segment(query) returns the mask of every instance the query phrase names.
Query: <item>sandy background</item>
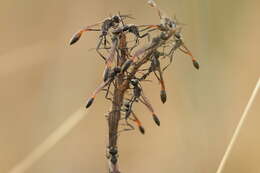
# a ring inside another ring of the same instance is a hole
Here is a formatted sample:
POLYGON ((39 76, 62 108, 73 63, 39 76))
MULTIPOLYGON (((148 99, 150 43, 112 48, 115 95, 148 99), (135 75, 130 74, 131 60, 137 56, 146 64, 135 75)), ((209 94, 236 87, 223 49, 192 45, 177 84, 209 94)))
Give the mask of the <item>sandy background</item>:
MULTIPOLYGON (((148 112, 141 107, 137 107, 137 113, 144 123, 147 133, 143 137, 137 130, 121 135, 119 140, 121 170, 126 173, 139 173, 143 172, 156 173, 160 172, 203 173, 215 172, 232 134, 260 74, 260 61, 259 42, 260 38, 259 7, 259 1, 245 0, 230 1, 222 0, 157 0, 158 4, 167 14, 172 15, 176 14, 180 21, 188 25, 183 30, 185 42, 200 61, 201 68, 198 72, 192 67, 189 58, 182 54, 178 53, 174 63, 165 75, 168 97, 167 103, 163 106, 158 98, 159 92, 159 85, 149 86, 147 92, 161 119, 161 127, 157 128, 151 120, 148 112)), ((148 7, 145 0, 108 0, 81 0, 77 1, 59 0, 55 1, 51 0, 38 1, 32 0, 21 1, 17 0, 2 0, 0 8, 0 36, 1 40, 0 57, 0 173, 6 173, 39 144, 69 116, 85 103, 86 99, 101 80, 103 64, 94 51, 88 49, 95 47, 98 34, 92 33, 84 36, 76 46, 69 47, 68 42, 72 34, 83 26, 92 24, 115 12, 130 13, 137 18, 134 22, 138 24, 159 22, 154 10, 148 7)), ((90 110, 88 116, 40 160, 29 169, 28 173, 84 173, 88 172, 95 173, 106 171, 105 153, 107 126, 104 115, 109 108, 109 103, 100 94, 90 110)), ((260 93, 259 93, 225 168, 223 173, 259 173, 260 149, 259 125, 260 119, 260 93)))

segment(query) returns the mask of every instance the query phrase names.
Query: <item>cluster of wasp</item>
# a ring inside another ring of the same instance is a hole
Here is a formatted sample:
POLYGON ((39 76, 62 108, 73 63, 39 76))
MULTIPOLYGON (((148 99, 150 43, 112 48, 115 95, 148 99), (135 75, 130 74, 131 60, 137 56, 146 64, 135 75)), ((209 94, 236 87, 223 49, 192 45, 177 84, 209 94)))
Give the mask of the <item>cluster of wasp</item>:
POLYGON ((145 95, 141 83, 147 81, 147 77, 151 74, 154 74, 161 87, 160 96, 162 103, 165 103, 167 99, 164 80, 163 77, 163 73, 172 62, 174 53, 174 52, 178 50, 190 56, 193 64, 196 69, 199 69, 199 65, 190 51, 184 43, 181 34, 181 24, 178 23, 176 19, 172 19, 164 15, 154 2, 150 0, 148 3, 151 7, 155 8, 160 18, 160 23, 151 25, 141 25, 127 24, 124 22, 128 19, 134 19, 129 15, 117 14, 93 25, 88 26, 75 33, 70 42, 71 45, 77 42, 81 37, 84 32, 95 31, 101 33, 96 48, 97 53, 105 61, 105 67, 103 77, 103 81, 97 89, 93 93, 87 102, 86 108, 89 108, 92 104, 97 94, 102 91, 106 92, 105 96, 109 101, 115 102, 111 88, 116 88, 124 93, 122 103, 119 111, 123 113, 121 118, 126 121, 127 125, 133 129, 133 126, 127 121, 129 120, 134 121, 143 135, 145 131, 139 119, 133 110, 133 104, 137 103, 142 103, 150 111, 154 121, 159 127, 160 123, 159 119, 156 115, 154 110, 148 99, 145 95), (162 60, 167 59, 169 62, 162 67, 162 60), (151 40, 152 32, 154 36, 151 40))

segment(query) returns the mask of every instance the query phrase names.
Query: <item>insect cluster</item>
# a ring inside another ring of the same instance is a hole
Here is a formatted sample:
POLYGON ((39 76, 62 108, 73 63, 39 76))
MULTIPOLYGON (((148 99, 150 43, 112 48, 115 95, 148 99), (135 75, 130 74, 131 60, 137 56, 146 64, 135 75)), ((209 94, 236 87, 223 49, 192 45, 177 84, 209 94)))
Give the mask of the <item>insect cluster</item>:
POLYGON ((103 81, 97 88, 87 102, 86 108, 89 108, 92 104, 97 94, 102 91, 105 91, 105 98, 112 102, 113 107, 111 112, 115 111, 119 112, 120 116, 119 120, 124 120, 127 126, 133 129, 133 125, 131 125, 129 121, 134 121, 143 135, 145 132, 143 125, 133 110, 133 105, 137 103, 143 104, 150 112, 155 123, 159 126, 160 122, 150 102, 144 93, 142 83, 148 81, 147 79, 150 75, 154 74, 160 85, 160 98, 163 104, 166 102, 167 98, 163 73, 172 62, 175 51, 179 50, 190 57, 195 68, 199 70, 199 65, 190 51, 184 43, 181 34, 181 24, 178 23, 176 19, 172 19, 163 14, 154 1, 149 0, 148 4, 157 11, 160 20, 160 24, 146 25, 125 24, 127 19, 134 19, 129 15, 117 14, 93 25, 88 26, 75 33, 70 42, 71 45, 77 42, 81 37, 83 33, 93 31, 100 33, 96 50, 98 54, 104 61, 105 66, 103 76, 103 81), (170 61, 162 68, 162 61, 166 60, 170 61), (122 98, 118 100, 117 93, 121 93, 122 98), (150 37, 154 34, 153 38, 150 37))

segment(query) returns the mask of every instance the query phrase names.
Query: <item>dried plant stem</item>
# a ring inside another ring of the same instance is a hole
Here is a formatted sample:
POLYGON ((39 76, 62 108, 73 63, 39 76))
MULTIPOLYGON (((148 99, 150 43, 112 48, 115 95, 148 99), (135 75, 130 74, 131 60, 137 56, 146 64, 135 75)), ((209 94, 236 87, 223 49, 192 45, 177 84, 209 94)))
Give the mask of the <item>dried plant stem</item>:
MULTIPOLYGON (((108 148, 113 148, 117 149, 118 129, 119 121, 121 118, 121 108, 123 104, 123 101, 125 92, 129 87, 129 80, 124 80, 124 76, 123 74, 119 74, 117 78, 116 80, 115 78, 115 87, 113 93, 112 109, 109 113, 108 120, 109 135, 108 144, 108 148)), ((130 69, 130 74, 129 76, 130 78, 134 76, 140 67, 147 62, 152 53, 154 49, 151 49, 145 56, 138 60, 131 70, 130 69)), ((120 38, 120 49, 121 55, 119 63, 119 66, 122 66, 126 60, 127 52, 126 36, 123 33, 120 38)), ((118 163, 114 164, 111 161, 111 157, 112 156, 108 157, 109 171, 111 173, 120 173, 119 169, 118 168, 118 163)))
POLYGON ((229 144, 225 152, 218 168, 216 172, 217 173, 222 173, 225 165, 226 161, 230 154, 236 140, 242 127, 245 121, 249 111, 260 87, 260 78, 259 78, 254 90, 253 91, 251 96, 246 106, 239 122, 237 126, 229 144))
MULTIPOLYGON (((108 148, 113 148, 117 150, 118 128, 119 120, 120 120, 121 116, 121 108, 123 104, 124 94, 126 90, 127 89, 122 89, 124 78, 123 80, 124 76, 123 74, 119 74, 114 83, 115 87, 113 93, 112 109, 109 113, 108 120, 109 136, 108 143, 108 148)), ((126 47, 127 46, 125 33, 120 36, 119 44, 121 55, 120 59, 119 60, 118 65, 121 66, 123 65, 126 59, 127 52, 126 47)), ((120 172, 118 168, 118 162, 114 163, 112 163, 111 158, 108 157, 109 173, 120 173, 120 172)), ((114 157, 117 157, 117 153, 116 156, 114 157)))
MULTIPOLYGON (((109 114, 108 121, 109 134, 108 151, 107 155, 109 167, 109 173, 120 173, 119 169, 118 168, 118 156, 117 143, 118 135, 117 137, 118 131, 118 125, 121 118, 121 108, 123 104, 124 98, 124 94, 127 89, 129 89, 130 80, 125 80, 124 72, 121 72, 115 80, 115 86, 113 94, 112 106, 112 110, 109 114)), ((149 46, 149 49, 142 57, 132 64, 132 68, 130 69, 129 74, 127 78, 132 79, 140 68, 144 64, 149 61, 149 59, 157 49, 159 47, 166 43, 172 36, 174 33, 174 31, 170 31, 167 36, 164 36, 162 40, 162 35, 160 35, 153 40, 158 40, 151 43, 153 44, 149 46)), ((127 48, 126 36, 123 32, 119 38, 119 45, 120 55, 121 55, 118 60, 117 65, 121 67, 126 61, 128 53, 129 55, 127 48)), ((146 50, 146 48, 142 48, 141 52, 145 50, 146 50)))
MULTIPOLYGON (((124 91, 120 90, 118 86, 122 84, 122 81, 119 79, 116 80, 116 85, 115 85, 113 101, 112 110, 109 114, 108 120, 109 132, 109 148, 117 148, 117 143, 118 135, 117 137, 118 129, 118 124, 121 117, 121 107, 123 103, 124 91)), ((111 163, 111 159, 108 159, 109 165, 109 169, 110 173, 118 173, 120 172, 118 169, 117 163, 114 165, 115 164, 111 163)))
POLYGON ((109 130, 109 146, 112 147, 116 147, 117 143, 117 137, 118 123, 121 117, 120 110, 123 103, 123 99, 124 93, 116 87, 114 90, 114 94, 113 101, 112 110, 109 114, 108 120, 109 130))
POLYGON ((80 107, 78 110, 71 115, 54 131, 40 144, 33 149, 27 156, 15 165, 12 168, 8 173, 25 173, 34 164, 39 160, 48 152, 63 138, 87 115, 87 113, 84 107, 80 107))

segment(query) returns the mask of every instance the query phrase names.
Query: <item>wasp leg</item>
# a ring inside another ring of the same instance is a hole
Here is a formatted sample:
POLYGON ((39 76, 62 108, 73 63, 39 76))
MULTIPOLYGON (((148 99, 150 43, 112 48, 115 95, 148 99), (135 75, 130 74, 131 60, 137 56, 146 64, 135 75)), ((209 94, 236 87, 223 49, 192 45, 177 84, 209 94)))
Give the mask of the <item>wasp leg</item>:
POLYGON ((121 126, 124 125, 123 126, 128 126, 126 127, 127 128, 123 127, 123 129, 118 131, 118 134, 123 132, 130 131, 135 129, 133 125, 131 124, 125 119, 125 124, 120 124, 121 126))
POLYGON ((144 104, 151 113, 153 117, 154 122, 159 126, 160 126, 160 121, 158 117, 156 115, 152 106, 147 98, 142 91, 141 96, 141 98, 139 98, 140 102, 144 104))
POLYGON ((102 43, 103 39, 103 36, 98 39, 100 39, 98 44, 96 48, 96 52, 100 55, 101 58, 102 56, 102 60, 103 58, 106 62, 106 58, 100 51, 100 47, 102 43))
POLYGON ((159 74, 159 77, 155 71, 154 72, 154 73, 161 86, 160 96, 162 103, 165 103, 167 99, 166 90, 165 89, 165 85, 163 77, 161 70, 158 70, 159 74))
POLYGON ((184 44, 180 45, 183 46, 181 47, 179 48, 183 53, 187 54, 191 57, 193 64, 193 66, 197 69, 199 69, 199 64, 190 51, 184 44), (184 48, 184 49, 181 48, 183 47, 184 48))
POLYGON ((170 51, 168 55, 165 55, 170 57, 170 62, 164 67, 162 71, 165 71, 169 66, 172 62, 173 60, 173 55, 176 50, 177 49, 181 46, 182 42, 176 42, 174 46, 170 51))
POLYGON ((83 33, 89 31, 102 31, 99 29, 91 29, 87 27, 84 29, 82 29, 75 33, 70 40, 69 44, 70 42, 70 46, 71 45, 77 42, 77 40, 78 42, 80 38, 83 33))
POLYGON ((139 129, 139 131, 143 134, 145 134, 145 131, 144 127, 143 127, 141 122, 133 111, 132 110, 132 114, 134 118, 133 120, 137 125, 139 129))
POLYGON ((113 44, 110 50, 110 52, 109 56, 106 60, 105 69, 103 74, 103 78, 105 82, 107 79, 108 81, 109 75, 111 72, 111 70, 114 59, 116 51, 118 41, 117 39, 113 41, 113 44))
POLYGON ((138 57, 139 56, 144 53, 147 49, 144 47, 142 48, 141 48, 135 52, 133 56, 128 59, 123 65, 122 70, 123 72, 127 71, 127 69, 131 66, 133 62, 135 62, 138 57))
POLYGON ((94 91, 92 95, 88 100, 86 106, 86 108, 89 108, 92 104, 97 94, 106 86, 110 83, 111 83, 113 79, 109 79, 111 80, 107 80, 106 82, 101 83, 99 87, 97 87, 95 91, 94 91))
POLYGON ((105 89, 103 90, 107 92, 106 93, 105 98, 108 100, 112 101, 112 98, 110 97, 109 96, 110 93, 113 97, 112 91, 111 93, 110 88, 112 82, 111 81, 108 85, 107 89, 105 89))

